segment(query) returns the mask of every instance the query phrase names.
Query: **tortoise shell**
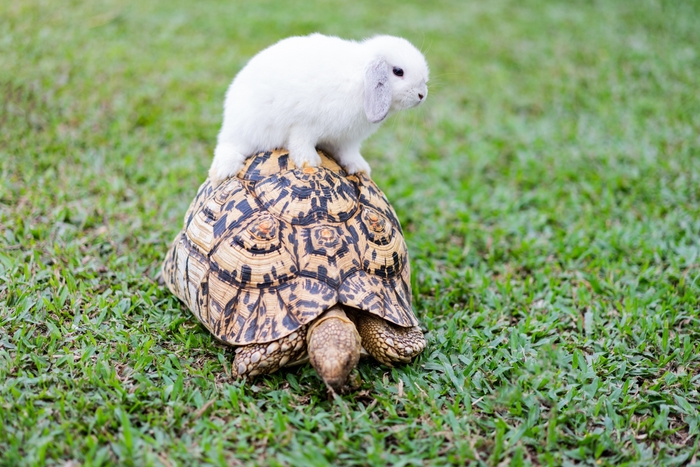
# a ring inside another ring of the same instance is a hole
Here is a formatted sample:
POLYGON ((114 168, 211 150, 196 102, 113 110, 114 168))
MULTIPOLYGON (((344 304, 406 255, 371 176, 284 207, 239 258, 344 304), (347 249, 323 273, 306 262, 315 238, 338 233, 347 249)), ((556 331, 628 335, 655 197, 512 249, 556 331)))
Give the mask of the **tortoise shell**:
POLYGON ((215 186, 208 180, 203 183, 185 215, 184 228, 176 237, 163 264, 163 278, 169 288, 216 338, 231 345, 272 342, 286 336, 312 321, 330 307, 338 303, 373 314, 402 327, 419 325, 412 308, 408 254, 397 216, 379 188, 365 174, 349 175, 331 158, 320 152, 322 163, 319 167, 297 168, 283 149, 252 156, 238 175, 215 186))

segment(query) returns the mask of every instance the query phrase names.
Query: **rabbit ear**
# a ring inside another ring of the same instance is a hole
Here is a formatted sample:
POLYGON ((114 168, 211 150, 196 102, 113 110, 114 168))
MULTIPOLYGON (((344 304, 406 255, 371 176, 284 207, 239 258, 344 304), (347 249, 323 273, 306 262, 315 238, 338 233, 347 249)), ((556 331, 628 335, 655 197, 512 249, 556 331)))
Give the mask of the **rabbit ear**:
POLYGON ((365 77, 364 81, 365 91, 364 107, 367 118, 372 123, 377 123, 383 120, 387 116, 391 103, 391 91, 389 83, 388 68, 386 62, 380 58, 370 63, 365 72, 365 77))

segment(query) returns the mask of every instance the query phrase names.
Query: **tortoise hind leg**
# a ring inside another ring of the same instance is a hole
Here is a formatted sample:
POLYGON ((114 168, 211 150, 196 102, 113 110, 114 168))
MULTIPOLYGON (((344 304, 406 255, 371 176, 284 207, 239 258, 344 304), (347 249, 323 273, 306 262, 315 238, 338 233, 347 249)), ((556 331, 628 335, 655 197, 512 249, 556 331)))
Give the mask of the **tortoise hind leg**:
POLYGON ((303 356, 306 351, 306 339, 307 327, 305 326, 287 336, 270 343, 254 344, 237 347, 235 351, 235 355, 232 366, 233 376, 239 378, 271 373, 277 370, 289 362, 293 362, 303 356))
POLYGON ((423 334, 419 327, 406 328, 395 325, 375 316, 363 313, 355 313, 355 319, 357 328, 362 340, 362 345, 375 359, 384 364, 390 366, 401 363, 408 363, 425 348, 426 342, 423 334))

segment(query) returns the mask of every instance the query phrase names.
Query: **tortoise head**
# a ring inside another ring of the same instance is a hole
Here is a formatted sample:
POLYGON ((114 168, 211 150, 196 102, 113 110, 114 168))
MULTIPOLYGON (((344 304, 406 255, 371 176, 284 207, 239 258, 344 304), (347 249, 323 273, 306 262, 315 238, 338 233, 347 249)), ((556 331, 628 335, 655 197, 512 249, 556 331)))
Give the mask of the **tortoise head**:
POLYGON ((307 338, 307 349, 310 362, 320 376, 329 388, 335 392, 340 392, 347 382, 349 374, 359 361, 361 349, 361 339, 354 324, 337 304, 325 312, 309 327, 307 338))

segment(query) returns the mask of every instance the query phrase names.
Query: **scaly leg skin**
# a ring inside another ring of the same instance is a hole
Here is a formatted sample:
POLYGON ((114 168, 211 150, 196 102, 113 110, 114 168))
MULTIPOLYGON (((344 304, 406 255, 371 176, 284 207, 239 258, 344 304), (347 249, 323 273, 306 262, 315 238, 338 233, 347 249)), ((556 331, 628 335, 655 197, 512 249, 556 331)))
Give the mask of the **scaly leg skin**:
POLYGON ((214 185, 217 186, 223 181, 238 174, 243 167, 246 157, 239 149, 238 147, 233 144, 225 142, 219 142, 216 147, 213 161, 209 171, 209 177, 214 185))
POLYGON ((362 339, 363 348, 372 355, 375 359, 384 364, 390 366, 401 363, 408 363, 425 348, 426 342, 422 332, 419 327, 405 328, 392 324, 381 318, 367 314, 356 314, 355 319, 359 333, 362 339))
POLYGON ((326 384, 333 392, 341 392, 347 381, 350 373, 355 367, 359 361, 361 349, 361 340, 354 324, 338 306, 334 306, 314 321, 308 330, 307 345, 310 362, 326 384))
POLYGON ((282 367, 286 364, 298 360, 306 351, 306 341, 307 327, 303 327, 285 337, 273 342, 261 344, 252 344, 236 348, 232 369, 234 377, 241 378, 247 376, 252 376, 271 373, 282 367))
POLYGON ((315 141, 309 139, 306 134, 297 129, 295 129, 290 132, 288 144, 288 149, 290 157, 298 169, 306 167, 318 167, 321 163, 321 158, 316 149, 315 148, 315 141))

